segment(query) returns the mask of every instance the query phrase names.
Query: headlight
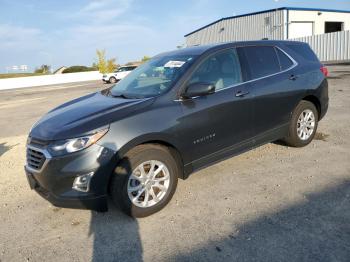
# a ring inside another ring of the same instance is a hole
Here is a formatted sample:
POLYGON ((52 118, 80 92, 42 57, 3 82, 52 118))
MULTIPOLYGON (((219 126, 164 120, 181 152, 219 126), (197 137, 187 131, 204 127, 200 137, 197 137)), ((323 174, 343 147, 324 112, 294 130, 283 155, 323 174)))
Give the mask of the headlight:
POLYGON ((106 128, 96 132, 93 134, 87 136, 70 139, 57 141, 49 145, 49 151, 54 155, 62 155, 64 154, 76 152, 84 149, 90 146, 95 143, 100 139, 108 132, 108 128, 106 128))

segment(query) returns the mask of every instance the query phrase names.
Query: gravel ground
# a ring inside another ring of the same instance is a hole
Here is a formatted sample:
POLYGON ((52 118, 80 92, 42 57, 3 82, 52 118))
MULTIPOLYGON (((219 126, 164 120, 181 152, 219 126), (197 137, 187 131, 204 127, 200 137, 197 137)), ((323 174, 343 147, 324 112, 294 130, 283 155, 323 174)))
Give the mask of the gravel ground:
POLYGON ((307 147, 299 149, 277 144, 269 144, 222 162, 193 174, 185 181, 179 181, 178 189, 173 199, 165 209, 150 217, 135 220, 124 215, 114 207, 108 213, 98 213, 85 210, 62 209, 54 207, 30 190, 23 170, 26 134, 32 123, 44 112, 66 100, 101 88, 100 84, 94 83, 84 86, 58 89, 48 88, 21 91, 1 92, 0 112, 0 261, 211 261, 350 261, 350 253, 350 66, 332 66, 329 82, 330 107, 325 119, 320 122, 316 139, 307 147))

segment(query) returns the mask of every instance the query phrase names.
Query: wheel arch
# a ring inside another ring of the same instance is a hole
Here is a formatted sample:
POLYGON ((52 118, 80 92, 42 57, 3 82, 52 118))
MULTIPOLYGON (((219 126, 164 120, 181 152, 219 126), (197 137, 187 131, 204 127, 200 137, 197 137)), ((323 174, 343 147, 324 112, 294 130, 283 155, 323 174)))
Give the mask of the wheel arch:
POLYGON ((321 113, 321 103, 319 99, 318 100, 317 96, 313 95, 307 95, 301 100, 307 101, 313 103, 317 110, 318 115, 318 119, 320 117, 321 113))
POLYGON ((179 168, 179 178, 184 179, 184 164, 182 156, 178 148, 171 143, 161 140, 148 140, 150 141, 143 142, 142 145, 149 144, 154 144, 162 146, 167 147, 177 163, 179 168))
POLYGON ((153 144, 162 146, 168 148, 171 154, 174 158, 178 165, 179 169, 179 178, 183 179, 185 178, 184 171, 184 163, 181 151, 174 141, 174 140, 166 135, 160 134, 151 134, 139 137, 138 137, 130 141, 119 149, 116 153, 114 159, 116 162, 116 167, 120 161, 124 158, 129 151, 136 147, 140 145, 153 144))

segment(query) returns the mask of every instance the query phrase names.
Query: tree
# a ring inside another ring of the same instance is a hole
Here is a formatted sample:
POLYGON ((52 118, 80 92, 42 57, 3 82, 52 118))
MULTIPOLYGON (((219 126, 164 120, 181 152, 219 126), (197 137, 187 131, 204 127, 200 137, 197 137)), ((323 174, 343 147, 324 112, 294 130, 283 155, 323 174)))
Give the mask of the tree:
POLYGON ((96 65, 99 71, 104 74, 113 72, 117 67, 116 63, 116 59, 114 58, 106 60, 105 51, 106 50, 96 50, 97 56, 97 63, 96 65))
POLYGON ((114 72, 117 67, 116 62, 115 64, 116 60, 117 59, 112 58, 114 59, 111 59, 107 60, 107 70, 110 74, 110 72, 114 72))
POLYGON ((96 70, 98 70, 98 66, 96 62, 93 62, 92 66, 90 66, 96 70))
POLYGON ((97 56, 97 66, 99 70, 99 72, 103 74, 106 73, 107 73, 107 64, 105 56, 105 50, 97 50, 99 49, 96 50, 97 56))
POLYGON ((50 70, 51 66, 44 64, 42 65, 38 68, 36 68, 35 73, 39 73, 46 74, 50 72, 50 70))
POLYGON ((143 58, 141 60, 142 63, 146 62, 152 58, 148 56, 143 56, 143 58))
POLYGON ((81 66, 77 65, 78 66, 72 66, 65 69, 64 69, 62 73, 64 74, 67 73, 85 72, 91 71, 95 71, 97 69, 92 67, 81 66))

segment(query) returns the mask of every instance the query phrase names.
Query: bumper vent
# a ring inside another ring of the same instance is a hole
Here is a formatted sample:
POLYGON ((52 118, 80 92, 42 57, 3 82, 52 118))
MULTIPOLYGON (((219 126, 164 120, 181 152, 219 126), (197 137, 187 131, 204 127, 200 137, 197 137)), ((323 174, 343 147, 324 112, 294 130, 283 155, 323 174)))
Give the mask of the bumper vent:
POLYGON ((46 160, 44 153, 37 149, 34 149, 30 147, 27 147, 27 156, 26 154, 27 160, 27 166, 31 168, 38 171, 42 168, 46 160))

